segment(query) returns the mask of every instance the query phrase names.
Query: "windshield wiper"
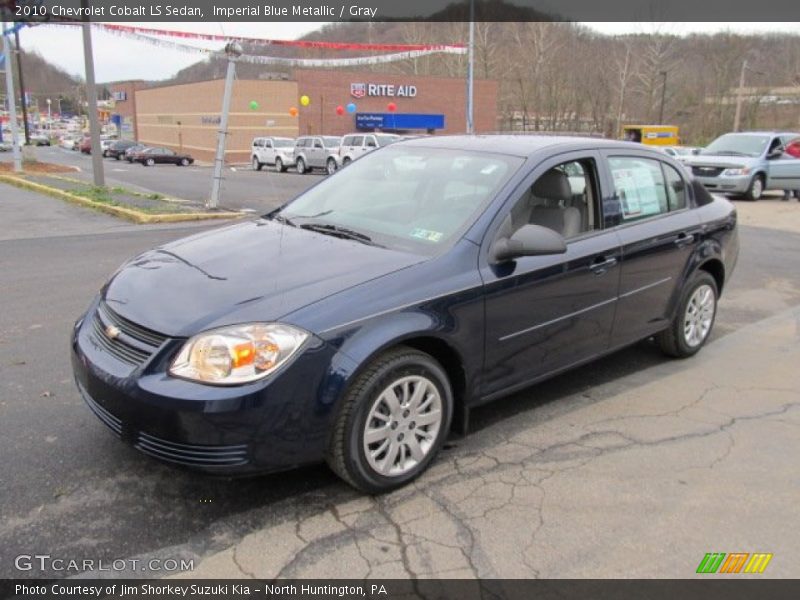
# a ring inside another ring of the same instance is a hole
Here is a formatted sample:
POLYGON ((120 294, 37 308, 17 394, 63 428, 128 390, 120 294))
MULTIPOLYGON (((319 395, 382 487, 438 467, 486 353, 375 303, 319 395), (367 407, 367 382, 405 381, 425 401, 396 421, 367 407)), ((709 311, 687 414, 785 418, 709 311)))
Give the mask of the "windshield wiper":
POLYGON ((296 227, 297 225, 290 219, 278 213, 278 214, 273 215, 271 218, 276 221, 284 224, 290 226, 296 227))
POLYGON ((332 236, 353 240, 372 246, 384 247, 374 242, 370 236, 354 230, 336 225, 324 223, 307 223, 300 226, 301 228, 332 236))

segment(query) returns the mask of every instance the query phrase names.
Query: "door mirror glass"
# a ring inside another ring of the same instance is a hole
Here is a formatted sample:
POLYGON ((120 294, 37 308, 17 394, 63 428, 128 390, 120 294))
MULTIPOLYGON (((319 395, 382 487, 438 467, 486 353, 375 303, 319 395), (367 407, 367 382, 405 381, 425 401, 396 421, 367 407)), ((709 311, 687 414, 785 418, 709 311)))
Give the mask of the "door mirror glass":
POLYGON ((510 238, 502 237, 495 241, 492 250, 493 257, 496 262, 501 262, 524 256, 534 256, 563 254, 567 250, 565 238, 550 228, 531 224, 523 226, 512 234, 510 238))

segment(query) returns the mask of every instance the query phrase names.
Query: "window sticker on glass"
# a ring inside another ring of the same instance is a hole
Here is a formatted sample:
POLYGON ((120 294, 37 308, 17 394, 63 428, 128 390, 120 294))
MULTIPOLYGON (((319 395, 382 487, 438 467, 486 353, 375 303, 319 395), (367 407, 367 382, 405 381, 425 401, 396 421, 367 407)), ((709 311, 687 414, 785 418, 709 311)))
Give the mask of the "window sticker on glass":
POLYGON ((614 169, 613 173, 615 186, 621 201, 623 217, 627 218, 647 216, 661 213, 658 196, 657 185, 649 169, 644 166, 624 169, 614 169))
POLYGON ((414 228, 409 236, 416 238, 436 243, 440 241, 443 237, 443 233, 435 231, 419 228, 414 228))

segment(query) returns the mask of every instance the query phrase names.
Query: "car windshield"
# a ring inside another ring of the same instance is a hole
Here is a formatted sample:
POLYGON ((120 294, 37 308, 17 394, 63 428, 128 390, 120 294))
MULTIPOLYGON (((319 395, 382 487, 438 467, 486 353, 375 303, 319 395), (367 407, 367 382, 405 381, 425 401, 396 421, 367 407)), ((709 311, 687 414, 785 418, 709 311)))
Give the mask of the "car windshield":
POLYGON ((391 135, 375 135, 376 138, 380 147, 388 145, 401 139, 400 137, 391 135))
POLYGON ((524 162, 521 158, 481 153, 393 145, 379 152, 370 153, 312 188, 283 208, 267 216, 289 225, 354 239, 398 250, 430 255, 439 253, 457 238, 474 220, 487 205, 501 187, 524 162))
POLYGON ((289 139, 284 140, 282 139, 273 139, 273 146, 277 148, 282 148, 293 147, 295 142, 289 139))
POLYGON ((731 134, 725 134, 715 140, 705 148, 701 150, 700 154, 705 155, 733 155, 757 157, 761 155, 765 149, 771 138, 767 135, 731 134))
POLYGON ((324 146, 328 148, 335 147, 339 146, 341 142, 341 138, 337 137, 324 137, 322 138, 324 146))

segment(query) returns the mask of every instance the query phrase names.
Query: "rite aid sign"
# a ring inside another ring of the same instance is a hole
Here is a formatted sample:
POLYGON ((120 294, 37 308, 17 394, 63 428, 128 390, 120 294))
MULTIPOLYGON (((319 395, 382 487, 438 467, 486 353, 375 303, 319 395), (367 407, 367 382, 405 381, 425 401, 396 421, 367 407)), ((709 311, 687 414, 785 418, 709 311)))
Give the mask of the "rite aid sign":
POLYGON ((418 94, 416 86, 412 85, 377 84, 373 83, 351 83, 351 96, 356 98, 371 97, 414 97, 418 94))

